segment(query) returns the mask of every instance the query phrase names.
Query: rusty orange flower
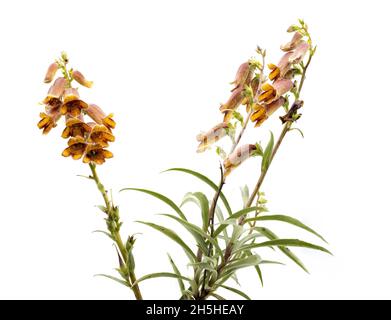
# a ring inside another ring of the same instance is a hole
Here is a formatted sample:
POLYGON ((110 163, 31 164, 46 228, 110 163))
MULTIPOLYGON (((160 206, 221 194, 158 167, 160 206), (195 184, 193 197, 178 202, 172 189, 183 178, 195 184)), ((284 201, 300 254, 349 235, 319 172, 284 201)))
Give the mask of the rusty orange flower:
POLYGON ((88 108, 88 104, 80 99, 80 97, 77 89, 73 88, 67 88, 64 93, 64 102, 60 109, 63 115, 68 114, 72 116, 72 117, 76 117, 80 115, 81 114, 81 110, 84 110, 88 108))
POLYGON ((284 104, 286 100, 284 97, 281 97, 275 101, 268 104, 264 103, 255 105, 254 110, 250 118, 252 122, 255 122, 255 127, 259 127, 264 121, 268 119, 268 117, 272 115, 276 110, 284 104))
POLYGON ((116 123, 113 119, 113 114, 106 115, 102 109, 98 106, 95 104, 90 104, 87 109, 86 112, 96 123, 105 125, 106 127, 110 129, 114 129, 116 125, 116 123))
POLYGON ((83 137, 77 136, 79 137, 74 137, 68 140, 68 147, 62 152, 62 156, 67 157, 71 156, 75 160, 81 159, 85 153, 87 148, 87 143, 83 137))
POLYGON ((89 137, 88 142, 93 143, 99 144, 103 147, 107 147, 109 144, 109 142, 113 142, 115 141, 115 137, 114 136, 111 132, 111 130, 104 125, 100 125, 95 123, 89 123, 90 127, 92 127, 92 129, 89 135, 89 137))
POLYGON ((47 95, 44 99, 43 102, 44 104, 53 108, 58 108, 62 105, 62 101, 61 99, 65 89, 66 83, 66 79, 62 77, 58 77, 53 84, 49 89, 47 95))
POLYGON ((83 160, 83 163, 94 163, 100 165, 104 163, 106 158, 107 159, 112 158, 113 156, 112 152, 108 150, 103 148, 101 145, 97 144, 89 144, 87 147, 83 160))
POLYGON ((46 113, 42 112, 40 114, 41 119, 38 123, 37 125, 39 129, 43 129, 43 134, 46 134, 50 132, 52 128, 56 127, 57 125, 57 121, 61 118, 61 114, 58 108, 46 108, 46 113))
POLYGON ((66 126, 62 133, 62 137, 66 139, 66 138, 73 137, 78 137, 76 136, 84 137, 91 132, 91 127, 87 124, 84 122, 83 115, 81 114, 77 117, 71 117, 67 114, 66 121, 66 126))

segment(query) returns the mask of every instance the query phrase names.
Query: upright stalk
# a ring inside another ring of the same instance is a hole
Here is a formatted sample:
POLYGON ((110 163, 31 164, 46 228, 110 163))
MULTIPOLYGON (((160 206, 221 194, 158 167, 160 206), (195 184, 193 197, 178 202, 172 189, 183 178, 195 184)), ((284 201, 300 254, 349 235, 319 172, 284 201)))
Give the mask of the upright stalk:
MULTIPOLYGON (((101 182, 97 173, 95 164, 90 163, 89 166, 91 170, 92 176, 89 177, 94 180, 98 189, 102 196, 105 204, 105 211, 107 215, 107 226, 112 238, 117 246, 121 257, 123 262, 126 264, 128 260, 128 252, 126 248, 119 232, 120 228, 119 215, 118 208, 114 206, 112 202, 109 198, 106 190, 104 186, 101 182)), ((139 300, 143 300, 138 284, 134 284, 136 280, 135 273, 130 271, 129 274, 129 278, 126 280, 129 286, 132 290, 136 299, 139 300)))

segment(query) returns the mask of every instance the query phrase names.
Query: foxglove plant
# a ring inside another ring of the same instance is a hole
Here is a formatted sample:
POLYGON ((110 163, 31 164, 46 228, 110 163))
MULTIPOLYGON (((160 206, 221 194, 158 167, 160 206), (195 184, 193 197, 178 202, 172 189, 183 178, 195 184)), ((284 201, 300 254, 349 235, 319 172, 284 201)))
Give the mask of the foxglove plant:
POLYGON ((42 103, 46 110, 40 114, 41 119, 38 123, 38 128, 43 130, 43 134, 49 133, 64 115, 65 125, 61 137, 68 140, 68 147, 63 150, 62 155, 77 160, 82 159, 83 163, 88 164, 91 174, 83 177, 94 181, 104 201, 103 205, 98 206, 105 215, 107 231, 100 231, 108 236, 115 244, 118 256, 119 264, 117 270, 121 278, 117 278, 109 275, 101 275, 114 280, 130 288, 133 292, 136 299, 141 300, 142 296, 139 287, 136 283, 135 268, 135 263, 132 251, 135 241, 133 236, 128 237, 125 244, 120 233, 122 223, 120 217, 119 207, 115 205, 101 181, 97 172, 97 165, 102 165, 108 159, 114 156, 107 148, 115 139, 113 133, 116 123, 113 119, 113 114, 106 115, 102 109, 96 105, 87 103, 81 99, 77 88, 73 88, 73 80, 85 87, 91 88, 93 83, 87 80, 80 71, 68 68, 68 56, 63 52, 60 58, 49 66, 44 81, 51 84, 59 70, 63 77, 58 77, 50 87, 47 95, 42 103), (87 115, 91 121, 84 120, 87 115))
POLYGON ((214 182, 204 174, 185 168, 173 168, 166 171, 188 174, 202 181, 213 190, 215 194, 207 195, 201 192, 188 192, 179 206, 166 196, 148 189, 128 188, 120 190, 142 192, 160 200, 171 208, 172 212, 163 216, 183 227, 195 241, 189 244, 174 230, 149 221, 137 221, 162 233, 182 248, 188 260, 187 269, 180 268, 169 255, 172 271, 147 274, 137 278, 135 274, 135 260, 133 253, 135 238, 130 235, 124 243, 120 232, 122 224, 119 209, 98 177, 96 168, 114 155, 107 149, 115 139, 113 132, 116 125, 112 114, 107 114, 95 104, 89 104, 81 99, 77 88, 72 87, 73 81, 90 89, 93 84, 79 71, 68 68, 68 59, 65 53, 56 61, 49 66, 44 82, 52 84, 43 102, 45 109, 37 126, 46 134, 56 127, 63 115, 66 122, 61 137, 68 140, 68 145, 61 154, 89 165, 91 174, 83 177, 94 181, 105 203, 99 207, 105 215, 107 231, 101 231, 113 241, 117 250, 119 263, 117 270, 119 277, 101 274, 131 289, 138 300, 142 299, 139 284, 149 279, 164 277, 172 278, 178 282, 179 288, 178 298, 185 300, 225 299, 219 290, 229 290, 246 299, 250 299, 247 293, 226 283, 231 279, 238 282, 237 271, 244 268, 254 268, 263 286, 262 268, 263 264, 281 264, 278 262, 261 258, 259 250, 263 248, 275 248, 305 271, 308 271, 299 258, 291 251, 290 247, 301 247, 330 253, 326 248, 303 240, 278 237, 276 233, 263 225, 263 221, 277 221, 298 227, 325 241, 321 235, 297 219, 286 215, 268 213, 262 186, 271 164, 286 135, 293 130, 302 131, 293 125, 302 117, 299 112, 304 103, 300 96, 309 66, 316 50, 304 21, 299 20, 299 24, 289 27, 288 32, 292 34, 291 40, 280 47, 284 54, 277 64, 267 63, 269 72, 265 71, 266 50, 257 47, 258 58, 253 58, 241 64, 232 83, 233 87, 227 101, 220 106, 222 120, 210 130, 197 136, 197 152, 201 153, 213 148, 220 140, 229 138, 233 144, 228 150, 216 145, 216 152, 221 158, 218 183, 214 182), (247 185, 242 189, 243 207, 234 210, 223 190, 234 170, 239 174, 245 161, 252 157, 258 157, 260 165, 259 177, 251 192, 247 185), (261 125, 280 109, 286 113, 280 117, 282 129, 276 141, 272 132, 266 145, 259 142, 242 142, 245 131, 250 129, 250 123, 254 124, 254 130, 258 130, 261 125), (198 226, 186 213, 183 206, 188 203, 198 204, 202 223, 198 226), (54 80, 58 71, 63 74, 54 80))
POLYGON ((161 277, 170 277, 178 280, 181 299, 204 300, 209 298, 224 299, 219 291, 223 289, 231 291, 247 299, 251 298, 244 292, 225 283, 230 279, 237 280, 236 272, 240 269, 251 267, 255 269, 263 286, 262 265, 280 263, 261 258, 257 251, 261 248, 276 248, 305 271, 308 271, 299 258, 291 251, 289 247, 301 247, 331 253, 323 247, 303 240, 279 237, 271 230, 262 225, 262 221, 276 221, 289 224, 307 231, 325 241, 318 233, 295 218, 285 215, 268 214, 265 198, 261 188, 270 166, 286 135, 293 130, 301 131, 293 126, 302 115, 298 112, 303 105, 301 93, 309 65, 316 50, 304 21, 299 19, 299 24, 291 26, 287 31, 292 34, 292 40, 280 47, 284 54, 277 64, 269 63, 270 72, 265 74, 266 51, 258 47, 257 52, 262 59, 250 59, 239 66, 229 98, 220 108, 224 119, 210 130, 197 136, 198 145, 197 152, 204 152, 220 140, 230 136, 232 143, 230 150, 224 150, 221 146, 216 147, 217 153, 222 157, 223 163, 220 167, 220 179, 217 184, 203 174, 193 170, 182 168, 175 168, 167 170, 183 172, 203 181, 215 191, 210 200, 204 193, 198 192, 186 194, 180 207, 164 195, 145 189, 127 188, 123 190, 133 190, 146 193, 161 200, 171 207, 173 214, 164 214, 168 219, 173 220, 183 227, 195 240, 194 246, 186 243, 178 233, 171 229, 151 222, 139 221, 139 222, 159 231, 181 246, 189 261, 188 265, 192 270, 191 275, 185 275, 169 255, 173 272, 159 272, 145 275, 137 280, 136 284, 149 279, 161 277), (246 185, 242 190, 243 207, 234 211, 222 190, 233 170, 241 166, 249 157, 258 157, 260 161, 260 174, 258 180, 251 193, 246 185), (255 128, 259 127, 279 109, 283 109, 285 113, 280 119, 282 123, 282 130, 276 142, 272 133, 269 142, 264 146, 257 142, 242 144, 242 138, 245 131, 249 129, 249 122, 253 122, 255 128), (183 205, 189 202, 195 202, 199 206, 202 219, 202 225, 193 224, 183 209, 183 205), (245 110, 240 110, 241 105, 245 105, 245 110))

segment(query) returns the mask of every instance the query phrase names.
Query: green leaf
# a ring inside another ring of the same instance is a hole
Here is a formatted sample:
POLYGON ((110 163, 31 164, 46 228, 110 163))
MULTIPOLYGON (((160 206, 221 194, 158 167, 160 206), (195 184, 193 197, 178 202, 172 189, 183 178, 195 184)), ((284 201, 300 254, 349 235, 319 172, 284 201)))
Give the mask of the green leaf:
POLYGON ((268 169, 271 160, 274 144, 274 136, 272 132, 270 132, 270 139, 264 151, 262 162, 262 170, 263 172, 268 169))
POLYGON ((186 291, 186 289, 182 278, 181 278, 182 276, 180 272, 172 258, 168 253, 168 256, 169 260, 174 272, 178 277, 178 283, 180 290, 181 294, 186 291))
POLYGON ((247 222, 256 221, 279 221, 287 223, 296 226, 305 230, 315 235, 325 242, 327 243, 327 241, 319 234, 312 229, 307 226, 300 221, 292 217, 284 215, 263 215, 265 216, 261 216, 249 218, 245 220, 246 224, 247 222))
POLYGON ((174 273, 165 272, 161 272, 159 273, 154 273, 148 274, 138 279, 132 284, 132 288, 133 287, 141 282, 149 279, 165 277, 168 278, 174 278, 189 281, 189 282, 192 281, 188 278, 183 276, 178 276, 178 275, 174 273))
POLYGON ((144 224, 153 228, 159 231, 164 234, 182 247, 185 252, 191 261, 194 262, 197 260, 196 256, 193 252, 181 238, 173 231, 172 230, 153 223, 146 222, 140 221, 136 221, 136 222, 144 224))
POLYGON ((241 192, 243 204, 243 208, 245 208, 249 198, 249 189, 247 185, 245 185, 245 186, 241 188, 241 192))
POLYGON ((251 298, 246 294, 240 290, 239 290, 235 288, 224 285, 221 285, 219 286, 225 289, 233 292, 241 296, 247 300, 251 300, 251 298))
POLYGON ((279 246, 284 246, 299 247, 311 249, 321 251, 329 254, 332 255, 330 251, 320 246, 310 243, 302 241, 298 239, 278 239, 274 240, 267 241, 260 243, 256 243, 242 246, 239 250, 244 250, 258 248, 262 247, 279 246))
POLYGON ((92 232, 95 233, 101 233, 109 237, 110 239, 114 240, 111 234, 105 231, 101 230, 96 230, 92 232))
POLYGON ((259 256, 255 254, 242 259, 240 259, 231 263, 228 264, 224 269, 224 273, 238 270, 239 269, 248 267, 258 265, 260 264, 262 260, 259 256))
POLYGON ((210 241, 216 249, 222 258, 223 254, 216 240, 214 239, 200 228, 197 226, 187 221, 181 219, 173 215, 167 214, 162 214, 160 215, 165 216, 175 220, 184 226, 188 231, 192 233, 200 247, 203 250, 204 254, 208 254, 208 248, 204 240, 202 239, 204 238, 210 241), (197 234, 196 235, 195 237, 193 233, 197 234))
POLYGON ((214 297, 218 300, 227 300, 225 298, 215 293, 210 293, 210 295, 214 297))
MULTIPOLYGON (((220 206, 216 206, 216 215, 220 224, 224 221, 224 218, 221 209, 218 207, 220 206)), ((228 233, 226 229, 227 228, 224 228, 223 233, 223 238, 227 246, 230 241, 230 237, 229 239, 228 233)), ((214 233, 214 235, 217 239, 218 234, 214 233)))
MULTIPOLYGON (((301 268, 306 272, 309 273, 309 272, 305 266, 301 261, 290 249, 285 247, 286 246, 278 246, 278 249, 294 262, 301 268)), ((271 240, 275 240, 279 237, 270 230, 264 227, 255 227, 254 229, 271 240)))
POLYGON ((262 288, 264 285, 263 278, 261 269, 260 269, 259 265, 258 265, 254 266, 254 267, 257 273, 261 283, 262 288))
POLYGON ((121 189, 120 192, 129 190, 142 192, 150 195, 164 202, 172 208, 182 219, 187 220, 185 216, 179 207, 171 200, 165 196, 156 192, 149 190, 145 189, 133 188, 123 188, 125 189, 121 189))
POLYGON ((102 274, 97 274, 94 276, 100 277, 104 277, 110 279, 127 287, 130 287, 128 283, 125 281, 110 275, 102 274))
POLYGON ((199 192, 194 192, 196 193, 190 193, 186 194, 180 206, 181 208, 185 203, 190 202, 192 202, 197 204, 201 210, 201 214, 203 223, 203 231, 207 231, 209 224, 209 202, 207 198, 203 193, 199 192))
POLYGON ((248 207, 250 208, 245 208, 236 212, 229 217, 228 219, 223 222, 221 222, 220 226, 216 229, 214 235, 217 235, 221 233, 228 225, 233 224, 230 222, 234 221, 244 215, 246 215, 251 212, 256 211, 260 209, 259 207, 248 207))
MULTIPOLYGON (((194 176, 201 180, 211 187, 216 191, 218 190, 218 186, 211 180, 207 177, 198 172, 189 169, 183 168, 172 168, 165 171, 168 171, 166 172, 173 171, 177 171, 186 173, 194 176)), ((229 215, 231 215, 232 211, 228 202, 224 194, 221 191, 220 196, 220 197, 226 208, 229 215)))

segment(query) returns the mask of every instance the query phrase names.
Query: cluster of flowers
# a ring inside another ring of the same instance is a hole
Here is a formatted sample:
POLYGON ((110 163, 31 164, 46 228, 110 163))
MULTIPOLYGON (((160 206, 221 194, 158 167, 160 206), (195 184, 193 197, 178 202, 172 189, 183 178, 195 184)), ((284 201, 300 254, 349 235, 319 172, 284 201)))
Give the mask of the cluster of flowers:
POLYGON ((67 70, 66 64, 68 60, 64 54, 61 59, 55 62, 50 65, 46 74, 44 82, 51 83, 60 69, 63 73, 63 77, 59 77, 54 81, 49 90, 47 95, 43 101, 46 111, 39 114, 41 119, 38 123, 38 128, 43 130, 43 134, 47 134, 55 127, 62 116, 65 118, 65 128, 62 133, 62 138, 68 139, 68 147, 61 153, 65 157, 71 156, 74 160, 82 159, 84 163, 104 164, 105 159, 112 158, 113 154, 107 149, 109 142, 113 142, 115 138, 112 132, 116 124, 113 118, 113 114, 106 115, 101 108, 94 104, 88 104, 81 99, 77 89, 72 87, 73 80, 88 88, 92 87, 92 82, 87 80, 80 71, 74 70, 67 70), (88 115, 91 120, 90 122, 85 122, 84 115, 88 115))
MULTIPOLYGON (((258 127, 274 113, 275 111, 286 103, 286 99, 284 95, 294 88, 294 77, 297 70, 295 66, 301 62, 308 51, 310 47, 308 40, 304 40, 305 33, 295 30, 288 30, 288 32, 294 32, 292 39, 286 44, 281 46, 281 50, 285 53, 277 65, 273 64, 267 64, 270 71, 267 78, 263 76, 263 67, 261 63, 253 60, 248 61, 240 65, 233 83, 234 87, 231 91, 231 95, 226 103, 220 106, 220 110, 224 115, 223 122, 217 125, 207 132, 198 135, 197 140, 199 141, 198 152, 203 152, 212 144, 218 141, 225 136, 229 135, 229 131, 231 127, 230 122, 234 113, 240 105, 246 105, 246 110, 250 115, 251 121, 255 123, 255 127, 258 127), (251 95, 247 94, 250 89, 251 95), (258 69, 258 73, 254 72, 258 69)), ((227 175, 234 168, 239 165, 253 154, 257 149, 256 145, 252 144, 237 147, 224 161, 224 167, 227 175)))

